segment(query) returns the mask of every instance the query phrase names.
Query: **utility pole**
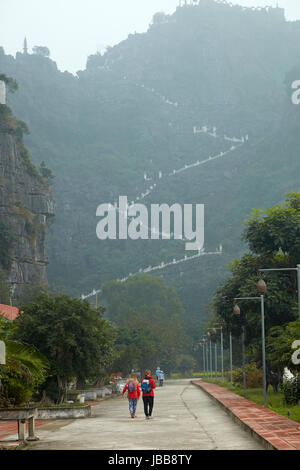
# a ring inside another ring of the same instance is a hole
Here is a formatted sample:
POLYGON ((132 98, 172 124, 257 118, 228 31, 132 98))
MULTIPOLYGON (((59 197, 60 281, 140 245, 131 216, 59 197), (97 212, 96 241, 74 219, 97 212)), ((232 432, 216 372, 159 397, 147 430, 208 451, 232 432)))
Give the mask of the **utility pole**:
MULTIPOLYGON (((265 340, 265 324, 264 301, 264 295, 267 289, 265 282, 261 279, 257 285, 257 289, 260 294, 260 297, 238 297, 234 298, 234 301, 239 300, 260 300, 261 308, 261 321, 262 343, 262 354, 263 376, 263 387, 264 403, 264 407, 268 406, 267 405, 267 397, 266 374, 266 363, 265 340)), ((237 304, 235 304, 234 311, 235 314, 238 315, 240 314, 240 310, 237 304)))
POLYGON ((233 385, 232 376, 232 335, 230 330, 229 340, 230 352, 230 382, 231 386, 233 385))
POLYGON ((243 379, 243 388, 245 392, 247 387, 246 376, 245 365, 246 361, 245 354, 245 328, 246 327, 242 326, 242 355, 243 379))

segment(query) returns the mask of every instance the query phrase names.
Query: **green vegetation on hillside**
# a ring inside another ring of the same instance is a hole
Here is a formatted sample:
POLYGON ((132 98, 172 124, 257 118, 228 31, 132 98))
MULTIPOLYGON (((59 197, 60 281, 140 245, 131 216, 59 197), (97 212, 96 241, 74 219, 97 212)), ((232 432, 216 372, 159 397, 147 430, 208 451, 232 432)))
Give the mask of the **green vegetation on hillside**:
POLYGON ((181 361, 184 350, 190 351, 191 347, 185 345, 188 341, 184 333, 183 325, 184 317, 184 310, 174 288, 165 284, 162 279, 144 274, 130 277, 127 282, 113 281, 106 283, 103 287, 103 295, 108 305, 108 317, 117 327, 117 339, 116 348, 118 356, 114 365, 115 370, 119 370, 126 374, 133 368, 143 371, 147 368, 152 368, 159 364, 162 369, 168 372, 177 368, 181 361))
MULTIPOLYGON (((209 3, 202 4, 180 8, 172 15, 156 15, 147 33, 130 35, 128 39, 100 54, 90 55, 86 69, 75 75, 57 70, 55 62, 43 55, 17 53, 16 59, 0 50, 0 71, 16 78, 19 84, 19 92, 9 97, 9 102, 15 114, 29 124, 31 134, 23 136, 36 165, 44 164, 54 172, 53 192, 57 201, 57 216, 49 235, 49 279, 53 286, 77 297, 99 288, 106 282, 135 273, 140 269, 185 256, 184 242, 160 240, 114 240, 98 241, 95 231, 97 223, 96 210, 100 203, 118 201, 119 195, 126 195, 132 201, 152 184, 158 184, 145 203, 205 203, 205 251, 214 251, 219 244, 223 245, 223 256, 207 256, 160 271, 166 283, 176 288, 186 313, 183 318, 184 330, 190 339, 191 350, 203 332, 203 320, 207 315, 207 304, 218 285, 230 275, 227 265, 230 260, 242 257, 246 249, 245 241, 241 240, 242 222, 253 207, 265 208, 282 203, 285 192, 299 189, 300 109, 290 103, 290 82, 300 61, 300 30, 298 24, 285 22, 281 10, 275 9, 268 13, 209 3), (223 136, 240 138, 249 134, 249 140, 222 158, 169 177, 173 170, 226 151, 234 144, 223 136), (217 127, 218 139, 206 133, 194 133, 193 128, 217 127), (144 173, 152 180, 144 181, 144 173)), ((250 255, 241 262, 252 272, 252 259, 250 255)), ((294 317, 288 310, 287 319, 294 317)))

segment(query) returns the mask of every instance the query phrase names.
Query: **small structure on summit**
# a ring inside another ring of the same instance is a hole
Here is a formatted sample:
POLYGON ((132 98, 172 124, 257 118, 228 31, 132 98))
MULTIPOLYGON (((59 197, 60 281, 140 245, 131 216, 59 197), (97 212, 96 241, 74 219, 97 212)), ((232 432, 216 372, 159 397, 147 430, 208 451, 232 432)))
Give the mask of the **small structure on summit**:
POLYGON ((27 55, 28 54, 28 50, 27 39, 25 36, 24 41, 23 50, 23 54, 27 55))

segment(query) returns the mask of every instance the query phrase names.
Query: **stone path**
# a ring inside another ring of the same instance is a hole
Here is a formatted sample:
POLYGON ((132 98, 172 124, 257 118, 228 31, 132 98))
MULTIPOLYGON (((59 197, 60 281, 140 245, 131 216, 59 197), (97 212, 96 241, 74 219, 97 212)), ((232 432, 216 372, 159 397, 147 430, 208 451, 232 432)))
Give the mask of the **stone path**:
POLYGON ((272 448, 279 450, 300 450, 300 422, 296 422, 288 419, 268 409, 254 403, 219 386, 198 380, 193 382, 207 393, 223 406, 247 428, 263 441, 264 440, 272 448))
POLYGON ((38 428, 37 433, 39 441, 30 443, 28 448, 34 450, 74 450, 78 449, 117 450, 225 450, 256 450, 263 449, 262 445, 256 441, 227 415, 205 392, 191 384, 189 380, 166 381, 164 387, 156 389, 153 418, 146 421, 143 411, 143 402, 139 401, 137 410, 138 418, 130 419, 127 400, 119 397, 105 401, 92 408, 92 418, 54 421, 38 428))

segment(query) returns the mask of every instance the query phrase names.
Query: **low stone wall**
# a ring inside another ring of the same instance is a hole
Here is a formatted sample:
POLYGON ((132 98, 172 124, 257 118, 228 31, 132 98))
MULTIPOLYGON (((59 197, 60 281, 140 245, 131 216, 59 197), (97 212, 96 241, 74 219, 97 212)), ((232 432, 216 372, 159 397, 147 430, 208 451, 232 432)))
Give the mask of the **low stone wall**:
POLYGON ((105 386, 101 388, 94 388, 82 390, 69 390, 67 393, 67 400, 71 400, 75 402, 81 402, 83 403, 89 401, 96 401, 100 399, 106 398, 121 394, 124 386, 123 382, 116 381, 116 382, 110 385, 105 386))
POLYGON ((96 389, 80 390, 72 391, 68 392, 68 399, 74 399, 74 397, 76 401, 80 401, 80 397, 84 397, 85 401, 95 401, 99 398, 104 398, 109 396, 113 396, 111 394, 120 393, 116 386, 113 390, 112 387, 104 387, 102 388, 96 389))
POLYGON ((86 418, 91 416, 91 405, 84 405, 86 406, 62 407, 57 408, 51 407, 38 408, 36 418, 45 420, 60 419, 69 419, 86 418))

